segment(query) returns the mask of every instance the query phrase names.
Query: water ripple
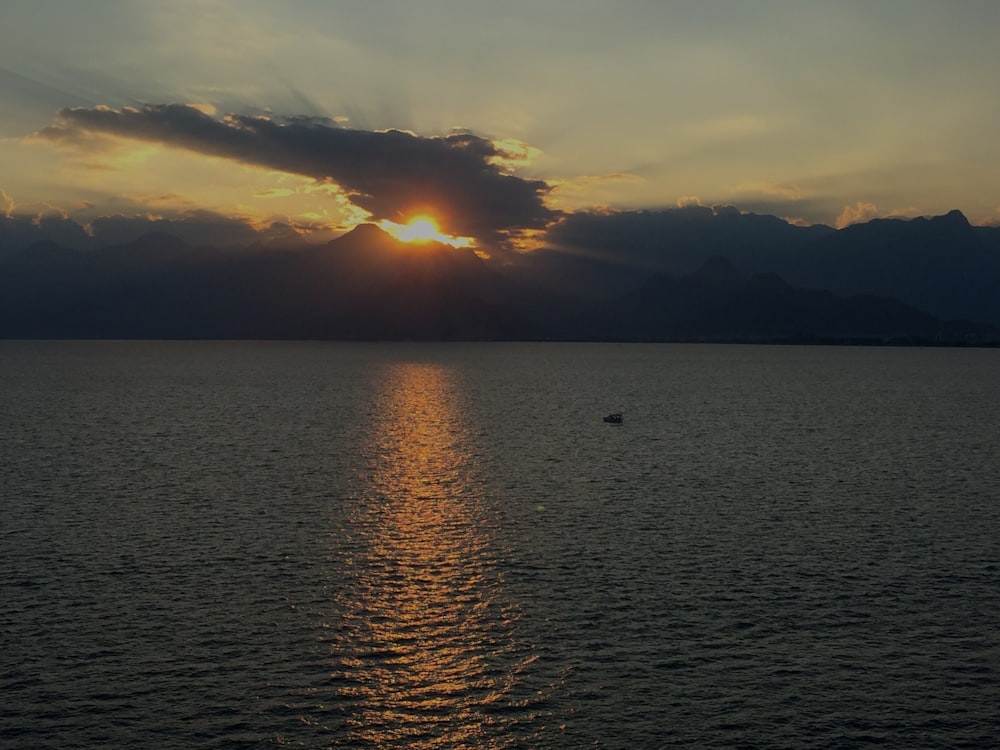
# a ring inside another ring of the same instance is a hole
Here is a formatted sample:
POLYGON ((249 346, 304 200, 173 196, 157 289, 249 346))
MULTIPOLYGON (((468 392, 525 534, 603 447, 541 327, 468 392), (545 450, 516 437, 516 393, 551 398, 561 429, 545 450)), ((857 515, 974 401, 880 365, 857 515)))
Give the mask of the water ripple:
POLYGON ((998 725, 1000 573, 998 352, 979 351, 639 346, 362 346, 303 344, 0 343, 0 695, 0 745, 7 747, 284 747, 573 748, 758 747, 995 747, 998 725), (624 408, 626 423, 609 430, 599 416, 624 408))

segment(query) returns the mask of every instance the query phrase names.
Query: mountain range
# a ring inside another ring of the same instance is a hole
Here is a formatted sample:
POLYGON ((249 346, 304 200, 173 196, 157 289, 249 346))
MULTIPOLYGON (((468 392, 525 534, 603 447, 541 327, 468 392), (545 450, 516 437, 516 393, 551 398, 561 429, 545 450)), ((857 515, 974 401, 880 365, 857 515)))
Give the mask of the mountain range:
POLYGON ((619 224, 581 215, 554 230, 549 248, 486 260, 469 249, 400 242, 367 223, 328 243, 196 247, 160 232, 105 248, 77 250, 47 240, 0 256, 0 338, 231 338, 373 340, 468 340, 813 341, 995 344, 1000 337, 1000 230, 971 226, 959 211, 927 219, 882 219, 841 229, 795 226, 774 217, 698 207, 697 211, 638 213, 619 224))

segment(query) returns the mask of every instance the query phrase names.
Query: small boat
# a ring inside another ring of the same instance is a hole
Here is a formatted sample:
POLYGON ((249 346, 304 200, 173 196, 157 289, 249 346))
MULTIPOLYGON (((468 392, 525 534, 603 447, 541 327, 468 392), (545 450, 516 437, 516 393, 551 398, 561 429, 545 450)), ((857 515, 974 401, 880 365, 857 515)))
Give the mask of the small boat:
POLYGON ((623 416, 621 412, 609 414, 603 418, 604 423, 619 424, 623 423, 623 416))

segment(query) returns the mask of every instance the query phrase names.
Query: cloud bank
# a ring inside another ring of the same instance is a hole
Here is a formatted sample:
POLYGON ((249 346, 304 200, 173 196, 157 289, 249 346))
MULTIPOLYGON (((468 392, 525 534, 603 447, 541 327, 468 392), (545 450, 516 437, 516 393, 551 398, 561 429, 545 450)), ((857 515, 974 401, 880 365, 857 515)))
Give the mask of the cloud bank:
POLYGON ((836 220, 835 225, 839 230, 853 224, 864 223, 879 216, 879 212, 877 207, 874 203, 858 201, 855 206, 845 205, 841 213, 836 220))
POLYGON ((511 167, 524 161, 524 151, 465 131, 428 137, 398 130, 372 131, 349 129, 330 119, 306 117, 279 118, 230 114, 218 119, 203 107, 173 104, 147 105, 140 108, 79 107, 60 109, 53 124, 35 134, 37 138, 85 149, 99 148, 102 139, 110 136, 159 143, 245 164, 306 176, 319 182, 337 184, 351 203, 371 213, 373 220, 400 221, 418 211, 432 211, 450 233, 474 237, 486 242, 501 242, 525 230, 541 230, 558 216, 543 200, 551 188, 545 181, 523 179, 511 173, 511 167))
POLYGON ((171 234, 192 247, 207 246, 217 247, 248 246, 256 244, 281 247, 295 247, 305 241, 295 227, 279 222, 258 226, 243 218, 226 216, 205 210, 194 210, 166 216, 116 214, 97 217, 87 223, 82 223, 60 212, 51 210, 44 213, 22 216, 0 214, 0 262, 23 251, 40 242, 53 242, 65 248, 88 251, 131 242, 144 235, 156 232, 171 234))

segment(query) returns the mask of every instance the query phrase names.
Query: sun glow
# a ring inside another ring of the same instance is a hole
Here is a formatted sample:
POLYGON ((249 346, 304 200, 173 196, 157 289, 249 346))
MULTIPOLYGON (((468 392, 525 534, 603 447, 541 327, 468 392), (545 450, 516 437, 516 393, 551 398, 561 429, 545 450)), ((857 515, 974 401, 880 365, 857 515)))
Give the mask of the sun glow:
POLYGON ((406 224, 400 224, 387 220, 383 220, 377 225, 383 230, 397 239, 405 242, 422 243, 436 242, 449 245, 456 248, 474 246, 474 238, 453 236, 442 232, 433 218, 424 215, 414 217, 406 224))

